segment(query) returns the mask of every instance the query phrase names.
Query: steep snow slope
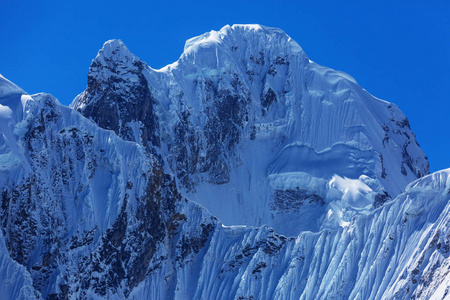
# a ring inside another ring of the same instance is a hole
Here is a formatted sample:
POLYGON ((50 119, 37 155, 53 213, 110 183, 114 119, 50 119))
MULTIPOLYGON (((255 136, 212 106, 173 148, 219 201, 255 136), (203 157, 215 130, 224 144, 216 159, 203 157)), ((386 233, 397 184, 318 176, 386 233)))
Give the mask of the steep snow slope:
POLYGON ((355 214, 366 213, 402 192, 408 183, 428 173, 428 163, 411 130, 407 119, 395 105, 375 98, 362 88, 347 74, 317 65, 309 59, 300 46, 281 30, 257 25, 233 25, 187 40, 183 54, 178 61, 160 70, 153 70, 130 52, 122 42, 117 40, 108 41, 93 61, 89 72, 87 89, 76 98, 71 106, 104 128, 113 130, 124 139, 138 142, 163 163, 167 172, 175 175, 184 195, 205 207, 227 225, 271 225, 278 232, 294 236, 303 230, 317 231, 321 228, 346 224, 355 214), (352 192, 359 200, 342 201, 341 194, 348 192, 337 183, 344 181, 352 184, 352 192), (328 221, 331 211, 334 217, 328 221))
MULTIPOLYGON (((1 77, 0 86, 0 103, 9 109, 2 130, 2 154, 14 159, 0 161, 1 208, 0 213, 0 294, 4 299, 29 298, 120 299, 286 299, 406 299, 417 298, 444 299, 448 297, 450 254, 450 169, 438 172, 413 182, 395 199, 364 215, 357 215, 341 226, 313 232, 302 232, 296 237, 288 238, 278 234, 268 227, 225 226, 201 207, 181 197, 172 178, 162 171, 158 159, 136 143, 123 141, 114 132, 101 129, 75 111, 62 106, 50 95, 41 94, 29 96, 1 77)), ((340 202, 350 205, 362 194, 369 192, 370 181, 364 177, 357 180, 336 176, 331 179, 329 190, 335 194, 345 189, 340 202)))
MULTIPOLYGON (((449 192, 450 188, 450 170, 445 170, 428 176, 409 185, 404 193, 398 196, 396 200, 388 203, 366 216, 358 216, 345 228, 333 230, 323 230, 317 233, 303 232, 298 237, 287 239, 277 235, 267 228, 256 229, 232 227, 217 227, 204 254, 200 270, 195 263, 190 264, 190 268, 177 271, 190 280, 189 271, 194 270, 199 276, 197 285, 184 285, 184 279, 180 279, 175 295, 176 299, 188 298, 205 299, 448 299, 450 277, 448 270, 450 263, 450 234, 449 230, 450 214, 449 192)), ((146 291, 138 288, 135 295, 146 291)))

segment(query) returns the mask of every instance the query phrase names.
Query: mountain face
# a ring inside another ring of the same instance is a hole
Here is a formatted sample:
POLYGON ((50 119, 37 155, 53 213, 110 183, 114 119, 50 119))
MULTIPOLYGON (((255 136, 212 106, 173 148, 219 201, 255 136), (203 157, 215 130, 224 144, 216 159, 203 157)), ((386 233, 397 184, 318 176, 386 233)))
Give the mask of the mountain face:
POLYGON ((318 231, 326 224, 333 226, 349 221, 354 214, 363 210, 367 212, 398 195, 410 181, 428 174, 428 163, 410 129, 408 120, 395 105, 375 98, 359 86, 349 75, 320 66, 309 60, 299 45, 281 30, 257 25, 233 25, 187 40, 183 54, 177 62, 160 70, 153 70, 131 53, 121 41, 108 41, 93 60, 88 77, 88 88, 75 99, 71 106, 103 128, 112 130, 123 139, 136 142, 161 157, 167 173, 174 174, 183 195, 201 204, 227 225, 270 225, 278 232, 292 236, 304 230, 318 231), (353 193, 362 199, 356 202, 341 203, 343 191, 336 182, 351 181, 358 187, 353 193), (328 219, 327 214, 333 206, 337 216, 348 210, 347 216, 328 219), (337 197, 328 197, 331 192, 337 197))
POLYGON ((90 66, 87 89, 76 98, 69 109, 47 94, 29 95, 0 75, 0 299, 408 299, 445 299, 449 294, 450 212, 450 169, 428 175, 428 164, 411 131, 407 119, 395 105, 375 98, 359 86, 349 75, 320 66, 310 61, 299 45, 280 30, 256 25, 234 25, 188 40, 178 62, 156 71, 132 54, 120 40, 106 42, 90 66))

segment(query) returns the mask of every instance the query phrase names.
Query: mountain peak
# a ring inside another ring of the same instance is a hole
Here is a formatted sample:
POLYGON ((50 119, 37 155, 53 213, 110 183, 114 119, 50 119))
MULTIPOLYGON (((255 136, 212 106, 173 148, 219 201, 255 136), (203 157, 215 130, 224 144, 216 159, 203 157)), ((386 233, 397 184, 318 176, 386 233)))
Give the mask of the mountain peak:
MULTIPOLYGON (((212 45, 226 44, 231 43, 235 44, 243 41, 247 41, 252 44, 261 43, 265 44, 267 49, 271 48, 275 45, 278 45, 293 53, 300 53, 304 54, 303 50, 298 43, 293 40, 282 30, 278 28, 269 27, 258 24, 235 24, 231 26, 227 24, 218 31, 213 30, 187 40, 185 44, 184 51, 186 53, 192 51, 196 52, 200 46, 202 48, 212 45)), ((234 47, 239 47, 235 45, 231 45, 234 47)))
POLYGON ((99 51, 94 61, 102 65, 118 65, 116 64, 125 65, 130 65, 137 59, 129 50, 123 42, 119 39, 113 39, 105 42, 103 46, 99 51))
POLYGON ((93 60, 89 69, 88 80, 88 89, 95 81, 94 87, 99 82, 107 81, 111 78, 115 78, 120 77, 124 80, 129 77, 123 77, 124 74, 134 74, 133 77, 136 77, 143 64, 139 58, 132 54, 123 42, 118 39, 113 39, 105 42, 103 46, 99 51, 97 55, 93 60))

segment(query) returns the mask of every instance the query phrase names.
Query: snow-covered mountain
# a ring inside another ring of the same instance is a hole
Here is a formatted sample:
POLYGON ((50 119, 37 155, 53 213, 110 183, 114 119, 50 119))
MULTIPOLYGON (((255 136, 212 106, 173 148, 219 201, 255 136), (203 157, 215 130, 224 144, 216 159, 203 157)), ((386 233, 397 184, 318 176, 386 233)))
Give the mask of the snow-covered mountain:
POLYGON ((338 214, 352 211, 340 221, 348 221, 355 211, 368 211, 400 193, 408 183, 428 173, 428 163, 411 130, 407 119, 395 105, 375 98, 359 86, 349 75, 320 66, 309 60, 299 45, 281 30, 257 25, 233 25, 188 40, 179 61, 160 70, 153 70, 131 53, 121 41, 113 40, 105 43, 90 67, 87 89, 75 99, 71 106, 104 128, 113 130, 123 139, 137 142, 163 158, 167 172, 175 175, 183 194, 201 204, 227 225, 271 225, 278 232, 293 235, 303 230, 317 231, 325 224, 336 224, 325 220, 330 208, 338 214), (335 203, 342 193, 351 193, 359 200, 335 203), (339 183, 344 181, 356 188, 347 192, 339 183), (335 187, 332 192, 336 197, 328 197, 329 186, 335 187))
POLYGON ((395 105, 375 98, 359 86, 349 75, 320 66, 310 61, 299 45, 280 30, 256 25, 233 25, 189 40, 178 62, 156 71, 132 54, 121 41, 113 40, 105 43, 90 67, 87 89, 77 97, 68 109, 49 94, 29 95, 0 75, 0 299, 400 299, 449 298, 450 236, 450 169, 428 175, 428 164, 409 127, 407 119, 395 105))

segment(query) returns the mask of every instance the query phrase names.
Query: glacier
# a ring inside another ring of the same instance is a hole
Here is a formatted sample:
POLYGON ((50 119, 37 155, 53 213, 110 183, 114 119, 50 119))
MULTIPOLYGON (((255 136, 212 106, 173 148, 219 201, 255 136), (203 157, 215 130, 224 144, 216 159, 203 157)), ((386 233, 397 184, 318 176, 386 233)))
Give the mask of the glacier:
POLYGON ((63 106, 53 96, 43 93, 30 95, 0 75, 0 187, 1 191, 0 276, 0 297, 7 299, 395 299, 444 299, 448 297, 450 254, 449 209, 450 169, 428 174, 428 163, 416 140, 406 117, 394 104, 375 98, 357 84, 350 75, 321 66, 311 61, 299 45, 281 30, 258 25, 228 25, 217 31, 212 31, 188 40, 178 61, 157 71, 131 53, 121 40, 108 40, 90 65, 86 90, 76 97, 70 107, 63 106))

